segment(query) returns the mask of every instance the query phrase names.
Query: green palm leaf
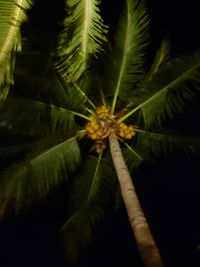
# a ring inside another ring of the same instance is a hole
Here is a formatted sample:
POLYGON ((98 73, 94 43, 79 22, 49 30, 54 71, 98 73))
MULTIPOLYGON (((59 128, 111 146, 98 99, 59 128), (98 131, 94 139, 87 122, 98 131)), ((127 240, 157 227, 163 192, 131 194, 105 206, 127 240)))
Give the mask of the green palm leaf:
POLYGON ((131 146, 127 143, 124 141, 122 142, 126 145, 125 146, 122 150, 123 155, 126 163, 129 170, 133 170, 139 166, 143 161, 144 160, 144 156, 140 153, 132 146, 131 146))
POLYGON ((75 170, 80 162, 81 156, 79 147, 75 137, 72 137, 63 142, 53 145, 50 139, 43 143, 39 143, 41 147, 37 147, 37 152, 28 158, 26 162, 14 166, 7 170, 5 174, 0 178, 0 216, 3 216, 11 206, 17 212, 23 208, 27 208, 31 204, 39 200, 51 192, 62 182, 67 179, 70 173, 75 170))
POLYGON ((149 128, 154 125, 161 125, 166 116, 173 117, 174 112, 178 112, 182 111, 186 101, 193 99, 197 95, 199 87, 200 79, 200 52, 190 55, 184 56, 170 60, 160 72, 156 74, 152 80, 141 88, 140 88, 135 92, 135 96, 133 100, 129 106, 135 106, 132 110, 125 115, 120 121, 124 120, 139 110, 143 116, 146 128, 149 128))
POLYGON ((77 81, 84 71, 87 69, 89 60, 92 55, 96 55, 102 49, 102 45, 106 40, 106 28, 103 23, 103 21, 99 13, 100 10, 98 6, 101 2, 98 0, 66 0, 69 10, 64 22, 64 29, 60 39, 58 50, 58 55, 60 59, 58 65, 58 69, 59 71, 67 82, 77 81))
POLYGON ((29 99, 21 98, 10 97, 5 101, 0 104, 0 125, 11 130, 15 133, 21 133, 24 135, 41 135, 43 136, 48 134, 57 133, 69 134, 70 132, 74 132, 76 129, 76 124, 74 118, 75 114, 76 115, 80 116, 87 120, 87 117, 81 114, 59 107, 42 102, 29 99))
MULTIPOLYGON (((129 171, 134 174, 135 168, 146 159, 157 159, 173 152, 175 156, 183 152, 189 155, 200 150, 200 141, 198 137, 191 138, 177 135, 172 132, 157 130, 166 116, 172 117, 174 112, 181 111, 186 101, 191 100, 199 91, 200 52, 190 56, 178 57, 172 60, 168 57, 169 47, 167 41, 163 41, 147 74, 145 62, 148 45, 150 20, 143 0, 125 0, 125 7, 116 32, 115 45, 107 44, 107 29, 100 15, 99 0, 66 0, 67 13, 58 44, 56 57, 57 65, 53 63, 55 53, 52 49, 55 43, 50 41, 49 50, 33 53, 27 50, 27 54, 21 54, 15 71, 16 77, 15 89, 11 97, 0 103, 0 133, 1 137, 0 164, 4 170, 0 178, 0 218, 5 216, 10 211, 18 212, 41 200, 65 182, 72 187, 67 198, 69 202, 69 215, 61 231, 63 235, 68 259, 75 263, 81 253, 92 241, 95 227, 106 218, 107 213, 122 204, 121 186, 123 192, 123 182, 119 185, 111 158, 115 159, 115 153, 104 146, 110 137, 111 147, 118 152, 111 140, 116 141, 115 137, 120 139, 122 153, 129 171), (7 169, 3 164, 16 161, 20 162, 7 169), (128 125, 119 123, 129 118, 128 125), (82 119, 91 121, 86 125, 82 119), (136 125, 142 123, 144 129, 136 125), (83 150, 84 160, 80 159, 83 150), (93 156, 100 152, 98 157, 93 156)), ((15 55, 20 48, 20 40, 19 27, 25 19, 25 12, 30 6, 32 0, 0 0, 0 4, 3 8, 0 13, 3 17, 0 31, 0 98, 6 99, 8 85, 12 83, 15 55)), ((33 42, 34 52, 42 32, 27 39, 33 42)), ((125 188, 130 180, 127 172, 122 173, 125 188)), ((128 212, 133 202, 124 197, 128 212)), ((128 217, 132 223, 137 212, 128 217)), ((129 193, 135 191, 130 182, 129 193)), ((134 232, 140 246, 136 227, 134 232)), ((138 204, 137 197, 133 195, 134 201, 138 204)), ((143 216, 140 210, 139 218, 143 216)))
POLYGON ((32 53, 32 55, 21 53, 15 69, 15 78, 16 82, 15 84, 17 88, 13 93, 18 96, 20 91, 23 97, 26 97, 34 99, 41 99, 46 102, 51 103, 57 106, 67 107, 69 109, 79 111, 82 109, 82 105, 87 101, 87 96, 78 88, 76 84, 66 84, 60 76, 52 63, 48 67, 46 63, 44 67, 43 59, 41 55, 32 53), (24 86, 28 86, 31 90, 23 90, 24 86))
MULTIPOLYGON (((95 104, 99 105, 102 101, 101 90, 101 84, 100 77, 101 77, 99 69, 100 69, 100 63, 98 60, 98 65, 93 64, 95 65, 93 67, 91 64, 91 69, 86 71, 85 73, 80 80, 80 86, 87 96, 94 104, 93 108, 95 109, 95 104)), ((91 108, 91 103, 90 106, 91 108)), ((103 81, 103 78, 102 79, 103 81)))
POLYGON ((146 48, 148 43, 149 18, 146 12, 146 9, 142 1, 134 0, 127 0, 126 5, 123 16, 121 18, 116 38, 116 43, 117 45, 113 53, 113 61, 114 67, 110 76, 110 77, 114 78, 114 82, 110 85, 113 89, 114 95, 112 106, 112 112, 113 114, 115 109, 117 98, 118 96, 123 97, 127 96, 127 92, 130 94, 130 90, 133 86, 133 82, 138 82, 144 75, 144 62, 145 64, 144 56, 146 52, 146 48))
POLYGON ((0 0, 0 15, 1 19, 0 30, 0 99, 5 99, 8 93, 9 85, 13 83, 13 74, 15 63, 15 53, 21 50, 21 46, 20 27, 21 23, 26 20, 26 16, 25 11, 30 8, 31 4, 32 4, 32 0, 0 0))
POLYGON ((101 158, 101 156, 98 158, 90 156, 83 164, 84 165, 74 183, 74 189, 71 196, 72 215, 67 221, 62 228, 62 233, 64 236, 64 240, 66 248, 66 252, 68 257, 72 262, 77 260, 82 249, 86 248, 90 244, 92 240, 93 234, 93 229, 96 224, 105 217, 106 211, 110 208, 115 187, 113 186, 116 180, 113 174, 112 165, 106 160, 101 158))
POLYGON ((79 90, 79 87, 77 87, 74 85, 69 85, 69 84, 66 86, 65 87, 66 103, 68 107, 72 110, 79 112, 83 112, 85 106, 87 101, 87 97, 86 94, 79 90))
POLYGON ((160 47, 156 52, 154 59, 149 71, 148 72, 145 78, 145 81, 143 82, 147 83, 147 81, 150 81, 157 72, 160 71, 161 67, 169 60, 170 56, 170 46, 169 42, 166 38, 162 40, 160 47))
POLYGON ((148 130, 136 129, 137 133, 137 137, 136 141, 134 145, 137 150, 141 153, 146 155, 146 157, 151 159, 154 158, 158 158, 162 156, 166 156, 170 154, 172 155, 172 152, 175 152, 183 154, 183 153, 188 157, 195 154, 196 153, 200 150, 200 138, 194 137, 187 137, 181 136, 175 133, 176 132, 164 131, 152 131, 148 130))

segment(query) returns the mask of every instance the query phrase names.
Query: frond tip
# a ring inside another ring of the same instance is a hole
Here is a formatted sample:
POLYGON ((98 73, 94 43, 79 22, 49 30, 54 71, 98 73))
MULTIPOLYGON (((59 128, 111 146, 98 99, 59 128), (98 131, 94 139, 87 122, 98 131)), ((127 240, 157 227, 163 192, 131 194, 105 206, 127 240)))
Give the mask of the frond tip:
POLYGON ((20 27, 21 23, 26 20, 26 16, 25 11, 30 8, 31 4, 32 4, 32 0, 14 0, 16 1, 10 0, 0 0, 0 16, 1 20, 0 27, 0 100, 5 99, 8 93, 10 83, 13 84, 13 74, 15 63, 15 53, 21 51, 21 44, 20 27))
POLYGON ((106 40, 106 34, 107 30, 99 13, 100 11, 99 7, 100 1, 98 0, 68 0, 67 4, 69 8, 69 13, 64 22, 64 29, 60 39, 58 50, 58 56, 60 57, 60 61, 58 63, 58 70, 66 80, 70 82, 78 80, 82 73, 87 69, 89 57, 92 55, 95 55, 102 50, 102 45, 106 40))

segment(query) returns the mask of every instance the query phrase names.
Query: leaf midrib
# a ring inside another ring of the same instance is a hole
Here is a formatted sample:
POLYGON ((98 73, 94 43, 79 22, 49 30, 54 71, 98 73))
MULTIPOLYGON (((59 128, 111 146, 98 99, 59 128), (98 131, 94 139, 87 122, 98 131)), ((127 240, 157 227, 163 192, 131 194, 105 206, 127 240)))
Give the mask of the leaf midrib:
MULTIPOLYGON (((121 66, 119 74, 116 88, 114 96, 111 110, 111 114, 114 114, 116 103, 120 88, 121 84, 122 76, 125 68, 125 64, 127 60, 127 52, 126 54, 127 49, 126 48, 128 43, 129 35, 130 19, 130 15, 128 6, 127 7, 127 24, 125 37, 124 44, 123 54, 121 66)), ((126 4, 128 5, 128 3, 126 4)))
MULTIPOLYGON (((0 52, 0 58, 6 54, 9 49, 10 39, 11 41, 15 33, 16 24, 12 24, 9 29, 6 40, 5 41, 0 52)), ((20 12, 22 12, 20 6, 23 6, 23 2, 26 0, 18 0, 20 1, 15 4, 17 4, 16 7, 12 21, 18 21, 19 15, 20 17, 20 12)))
POLYGON ((85 9, 84 16, 83 33, 83 38, 82 49, 84 62, 86 60, 87 56, 87 51, 88 35, 88 28, 90 16, 89 15, 89 3, 90 5, 89 1, 91 0, 84 0, 84 7, 85 5, 84 11, 85 9))
POLYGON ((157 136, 163 138, 177 138, 177 136, 173 135, 162 134, 160 133, 152 132, 144 130, 139 129, 135 129, 135 131, 143 134, 147 134, 157 136))
POLYGON ((123 142, 129 151, 130 150, 138 159, 139 157, 139 160, 143 161, 144 159, 133 149, 130 145, 129 146, 127 142, 123 142))
POLYGON ((200 63, 197 63, 181 75, 175 80, 171 82, 171 83, 167 85, 162 89, 158 92, 149 98, 129 112, 117 122, 119 123, 123 121, 129 117, 144 106, 153 100, 153 99, 158 97, 158 96, 163 94, 164 92, 175 84, 179 82, 184 76, 186 76, 196 68, 200 66, 200 63))
POLYGON ((74 136, 65 141, 55 146, 50 149, 49 149, 43 153, 38 156, 34 159, 29 162, 32 164, 34 164, 41 160, 47 155, 53 151, 59 148, 60 147, 61 147, 65 144, 69 142, 71 142, 71 141, 76 139, 76 136, 74 136))
POLYGON ((91 186, 90 187, 88 195, 86 201, 85 206, 86 208, 92 196, 92 193, 96 183, 96 179, 97 177, 100 164, 102 154, 100 154, 98 158, 97 163, 95 170, 94 175, 91 186))

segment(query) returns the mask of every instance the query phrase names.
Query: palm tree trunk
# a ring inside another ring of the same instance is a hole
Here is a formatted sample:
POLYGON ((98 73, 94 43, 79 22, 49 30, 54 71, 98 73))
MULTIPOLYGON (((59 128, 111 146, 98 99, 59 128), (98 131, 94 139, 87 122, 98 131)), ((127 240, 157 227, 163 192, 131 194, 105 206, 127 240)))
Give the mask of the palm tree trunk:
POLYGON ((126 207, 129 220, 140 252, 141 257, 145 266, 146 267, 162 267, 164 266, 161 259, 158 249, 152 235, 144 214, 141 207, 131 178, 123 157, 121 151, 117 136, 112 129, 109 138, 111 153, 113 161, 115 167, 121 190, 123 199, 126 207))

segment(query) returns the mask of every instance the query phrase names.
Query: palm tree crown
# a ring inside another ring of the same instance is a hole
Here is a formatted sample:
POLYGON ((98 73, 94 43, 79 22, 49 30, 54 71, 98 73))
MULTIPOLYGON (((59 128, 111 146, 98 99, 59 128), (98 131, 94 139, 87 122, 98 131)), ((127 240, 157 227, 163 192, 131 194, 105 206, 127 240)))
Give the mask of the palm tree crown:
POLYGON ((1 177, 0 198, 0 217, 5 216, 10 209, 16 212, 28 207, 43 198, 61 184, 67 181, 72 187, 71 194, 68 199, 71 214, 62 228, 68 256, 74 261, 78 258, 80 251, 91 243, 95 225, 105 217, 110 208, 115 206, 115 201, 121 201, 121 195, 116 193, 119 186, 116 179, 115 167, 111 164, 112 158, 112 134, 119 140, 122 154, 130 173, 145 159, 152 158, 171 152, 178 147, 187 152, 193 152, 199 148, 199 140, 180 136, 163 128, 165 118, 173 118, 174 113, 181 112, 185 104, 197 95, 199 87, 200 53, 169 58, 169 46, 166 40, 162 42, 148 71, 146 71, 147 55, 150 40, 149 36, 150 20, 145 4, 142 0, 126 0, 115 34, 113 45, 108 36, 109 28, 105 25, 100 13, 100 0, 66 0, 66 16, 63 23, 63 28, 58 40, 57 51, 49 55, 50 61, 47 72, 40 74, 39 63, 42 57, 38 54, 22 54, 17 57, 22 61, 14 68, 15 55, 21 44, 19 29, 25 18, 26 9, 30 8, 32 3, 28 0, 5 1, 0 0, 1 13, 5 12, 0 32, 0 97, 5 100, 0 103, 0 126, 14 136, 18 135, 30 137, 29 141, 2 147, 2 155, 8 158, 14 155, 22 155, 23 160, 7 169, 1 177), (31 87, 31 92, 27 92, 22 88, 17 92, 13 86, 11 94, 7 96, 9 87, 13 82, 13 72, 18 80, 31 87), (30 59, 39 68, 34 70, 30 65, 30 59))

